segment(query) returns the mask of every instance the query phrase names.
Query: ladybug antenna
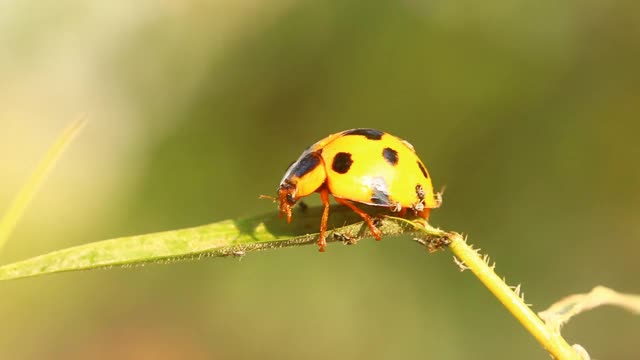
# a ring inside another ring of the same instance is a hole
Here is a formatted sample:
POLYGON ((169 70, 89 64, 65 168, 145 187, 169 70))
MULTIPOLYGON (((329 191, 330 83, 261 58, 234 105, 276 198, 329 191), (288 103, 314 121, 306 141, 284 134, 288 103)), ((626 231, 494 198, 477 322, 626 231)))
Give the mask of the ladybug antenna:
POLYGON ((260 194, 259 199, 266 199, 270 200, 275 203, 276 201, 277 203, 277 198, 276 198, 272 196, 265 195, 261 195, 260 194))

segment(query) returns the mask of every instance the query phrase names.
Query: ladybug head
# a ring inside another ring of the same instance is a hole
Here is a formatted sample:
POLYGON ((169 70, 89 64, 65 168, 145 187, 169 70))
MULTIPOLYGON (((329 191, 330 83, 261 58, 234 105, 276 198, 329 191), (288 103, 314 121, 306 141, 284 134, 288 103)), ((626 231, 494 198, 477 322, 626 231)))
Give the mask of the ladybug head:
POLYGON ((289 181, 285 180, 281 184, 278 189, 278 193, 277 200, 279 204, 280 217, 286 214, 287 222, 291 222, 292 213, 291 208, 295 205, 297 201, 295 196, 297 189, 295 185, 289 181))

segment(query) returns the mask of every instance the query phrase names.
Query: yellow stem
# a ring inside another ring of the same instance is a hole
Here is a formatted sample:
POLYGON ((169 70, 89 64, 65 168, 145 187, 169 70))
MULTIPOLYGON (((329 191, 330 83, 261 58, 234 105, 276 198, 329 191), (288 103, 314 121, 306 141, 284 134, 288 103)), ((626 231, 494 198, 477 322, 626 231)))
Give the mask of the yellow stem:
POLYGON ((581 358, 578 354, 565 340, 559 332, 555 332, 551 328, 546 326, 538 316, 524 303, 523 299, 510 288, 504 281, 497 276, 492 267, 487 264, 484 259, 480 257, 476 250, 469 246, 461 235, 456 233, 447 233, 447 236, 451 241, 450 247, 458 259, 462 261, 464 265, 473 272, 476 276, 498 299, 512 314, 540 343, 555 359, 562 360, 580 360, 581 358))

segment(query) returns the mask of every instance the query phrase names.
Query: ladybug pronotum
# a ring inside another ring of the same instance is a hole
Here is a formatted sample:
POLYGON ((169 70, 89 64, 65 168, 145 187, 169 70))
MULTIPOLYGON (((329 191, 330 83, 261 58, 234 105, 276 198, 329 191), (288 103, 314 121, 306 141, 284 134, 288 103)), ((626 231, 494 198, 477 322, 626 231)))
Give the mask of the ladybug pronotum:
POLYGON ((289 167, 279 185, 277 199, 281 216, 286 214, 287 222, 291 221, 293 207, 299 199, 315 192, 319 192, 324 208, 320 226, 319 250, 323 252, 326 245, 326 233, 329 210, 329 193, 340 204, 347 206, 362 217, 377 240, 381 240, 381 232, 374 224, 371 216, 356 206, 355 203, 388 208, 403 215, 407 210, 411 210, 418 216, 428 220, 430 210, 440 206, 440 197, 434 193, 432 183, 426 168, 410 143, 392 135, 375 129, 357 128, 330 135, 311 146, 289 167))

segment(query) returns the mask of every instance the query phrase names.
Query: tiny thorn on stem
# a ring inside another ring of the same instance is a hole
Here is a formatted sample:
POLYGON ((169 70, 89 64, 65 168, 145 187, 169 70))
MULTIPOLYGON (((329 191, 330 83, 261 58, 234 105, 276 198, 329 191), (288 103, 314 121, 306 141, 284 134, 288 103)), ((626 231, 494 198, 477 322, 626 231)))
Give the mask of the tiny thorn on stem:
POLYGON ((591 360, 591 358, 589 354, 586 349, 579 344, 573 344, 572 347, 578 354, 582 359, 583 360, 591 360))
POLYGON ((460 270, 460 272, 462 272, 469 269, 469 267, 467 267, 463 261, 459 259, 455 256, 453 256, 454 263, 457 265, 460 270))

